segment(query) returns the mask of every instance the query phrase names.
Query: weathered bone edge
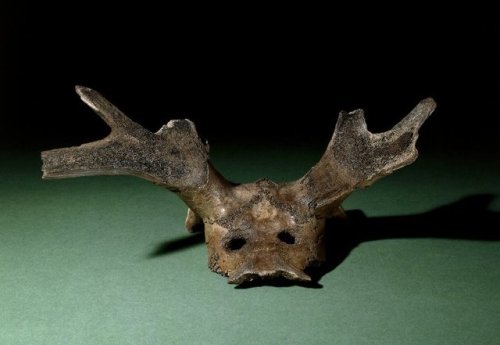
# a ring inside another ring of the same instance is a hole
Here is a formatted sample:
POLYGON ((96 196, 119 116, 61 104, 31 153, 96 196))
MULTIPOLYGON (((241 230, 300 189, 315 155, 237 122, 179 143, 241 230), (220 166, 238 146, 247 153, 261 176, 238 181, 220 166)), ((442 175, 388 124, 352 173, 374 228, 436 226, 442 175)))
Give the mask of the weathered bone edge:
POLYGON ((309 265, 325 261, 324 235, 326 218, 343 216, 341 202, 356 189, 367 187, 377 180, 413 162, 419 156, 415 146, 421 126, 437 106, 431 98, 421 101, 411 112, 389 131, 374 134, 368 131, 362 110, 340 113, 332 139, 320 161, 299 180, 280 184, 265 179, 252 183, 239 185, 227 181, 209 162, 208 146, 201 141, 191 120, 171 120, 156 133, 152 133, 130 119, 97 92, 77 85, 76 90, 82 100, 96 112, 111 128, 111 133, 104 139, 74 147, 63 148, 42 152, 42 170, 44 179, 99 175, 133 175, 151 181, 176 193, 190 207, 185 223, 188 231, 193 231, 203 223, 209 258, 209 267, 214 271, 228 277, 230 283, 238 284, 257 279, 281 278, 297 281, 307 281, 311 279, 304 271, 309 265))

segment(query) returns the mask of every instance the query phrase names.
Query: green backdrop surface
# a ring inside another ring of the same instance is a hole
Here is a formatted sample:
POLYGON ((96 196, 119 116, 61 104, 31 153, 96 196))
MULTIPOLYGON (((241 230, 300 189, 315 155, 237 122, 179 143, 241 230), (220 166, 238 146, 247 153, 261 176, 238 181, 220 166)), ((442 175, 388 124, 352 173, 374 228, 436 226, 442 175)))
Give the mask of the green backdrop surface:
MULTIPOLYGON (((377 220, 375 229, 361 229, 371 240, 361 241, 347 251, 338 264, 323 276, 316 288, 263 286, 240 289, 226 283, 226 279, 211 272, 207 267, 206 249, 199 237, 191 237, 183 227, 186 208, 176 196, 145 181, 131 177, 100 177, 47 181, 41 181, 40 162, 36 153, 2 152, 0 164, 0 344, 316 344, 498 344, 500 340, 500 244, 498 237, 500 202, 496 198, 489 206, 484 200, 500 193, 500 164, 488 158, 453 158, 435 155, 421 158, 414 164, 362 191, 355 192, 344 204, 346 209, 362 209, 369 219, 377 220), (452 204, 466 197, 470 204, 455 209, 452 204), (452 205, 436 216, 424 216, 445 205, 452 205), (393 221, 404 218, 416 224, 407 228, 408 223, 393 221), (471 229, 461 228, 461 218, 471 229)), ((321 151, 314 149, 247 149, 243 147, 215 148, 212 155, 219 170, 230 179, 246 183, 264 176, 280 181, 298 178, 319 158, 321 151)), ((335 228, 329 230, 335 240, 335 228)))

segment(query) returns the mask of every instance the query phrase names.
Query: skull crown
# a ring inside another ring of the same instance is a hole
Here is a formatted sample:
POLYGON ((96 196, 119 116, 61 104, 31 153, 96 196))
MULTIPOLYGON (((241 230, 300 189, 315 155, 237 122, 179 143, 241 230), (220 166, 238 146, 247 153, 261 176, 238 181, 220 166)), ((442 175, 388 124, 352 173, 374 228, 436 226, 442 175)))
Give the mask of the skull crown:
POLYGON ((228 277, 229 283, 238 284, 257 279, 282 278, 294 281, 310 281, 311 277, 306 272, 308 267, 319 264, 325 260, 325 219, 344 216, 341 204, 353 191, 370 185, 378 179, 413 162, 419 156, 415 147, 419 128, 435 109, 435 102, 430 98, 422 100, 412 111, 390 130, 382 133, 372 133, 368 131, 362 110, 340 113, 332 139, 320 161, 297 181, 278 183, 265 179, 246 184, 238 184, 227 181, 209 162, 208 146, 199 139, 194 124, 189 120, 171 120, 156 133, 152 133, 130 119, 97 92, 77 85, 76 90, 82 100, 94 110, 111 128, 111 133, 104 139, 79 146, 52 150, 42 152, 43 178, 62 178, 95 175, 132 175, 151 181, 176 193, 189 207, 185 227, 191 232, 203 224, 208 253, 208 262, 211 270, 228 277))

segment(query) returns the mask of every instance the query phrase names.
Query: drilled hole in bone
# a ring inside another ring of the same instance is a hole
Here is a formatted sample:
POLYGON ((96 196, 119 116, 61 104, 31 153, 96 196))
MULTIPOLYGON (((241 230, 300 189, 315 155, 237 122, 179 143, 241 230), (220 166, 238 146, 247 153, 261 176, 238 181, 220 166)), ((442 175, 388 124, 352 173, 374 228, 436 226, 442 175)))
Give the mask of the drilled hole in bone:
POLYGON ((277 236, 279 240, 287 244, 294 244, 295 242, 295 237, 287 231, 281 231, 277 236))
POLYGON ((240 249, 246 244, 246 240, 245 239, 240 237, 235 237, 237 238, 233 238, 227 242, 226 247, 227 249, 231 251, 235 251, 240 249))

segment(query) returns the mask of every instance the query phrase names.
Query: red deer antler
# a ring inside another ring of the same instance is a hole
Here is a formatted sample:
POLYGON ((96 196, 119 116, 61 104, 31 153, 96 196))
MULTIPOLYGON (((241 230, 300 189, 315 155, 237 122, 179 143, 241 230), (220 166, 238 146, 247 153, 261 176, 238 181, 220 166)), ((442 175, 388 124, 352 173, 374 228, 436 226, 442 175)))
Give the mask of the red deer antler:
POLYGON ((190 208, 186 222, 188 230, 203 221, 209 257, 209 267, 214 271, 229 277, 229 282, 237 284, 257 278, 282 277, 303 282, 311 279, 304 271, 309 265, 325 260, 323 243, 325 218, 342 215, 341 202, 356 189, 368 186, 377 179, 413 162, 417 156, 415 144, 420 126, 434 110, 435 104, 431 98, 419 103, 413 111, 391 130, 380 134, 372 134, 367 129, 362 110, 340 114, 333 137, 322 159, 302 178, 295 182, 279 184, 264 179, 250 184, 236 185, 225 180, 212 166, 208 160, 208 148, 199 139, 193 123, 188 120, 171 120, 154 135, 131 120, 98 93, 88 88, 77 87, 77 93, 112 129, 110 135, 104 139, 80 146, 42 152, 44 178, 60 178, 93 175, 109 175, 122 174, 133 175, 149 180, 178 194, 190 208))
POLYGON ((329 217, 336 214, 342 201, 356 189, 369 186, 378 179, 414 162, 419 155, 415 147, 418 136, 418 130, 435 109, 436 105, 433 99, 429 98, 423 100, 403 119, 389 131, 375 134, 368 131, 363 110, 359 109, 351 112, 341 112, 337 122, 333 136, 322 158, 307 174, 298 181, 290 185, 291 190, 312 207, 316 209, 316 214, 321 217, 329 217))
POLYGON ((195 212, 206 217, 214 210, 230 184, 219 175, 208 162, 208 148, 198 137, 194 124, 189 120, 171 120, 156 133, 152 133, 130 119, 97 92, 88 88, 77 86, 76 91, 84 102, 96 112, 111 127, 111 133, 104 139, 79 146, 42 152, 44 179, 97 175, 133 175, 146 179, 177 193, 195 212))

